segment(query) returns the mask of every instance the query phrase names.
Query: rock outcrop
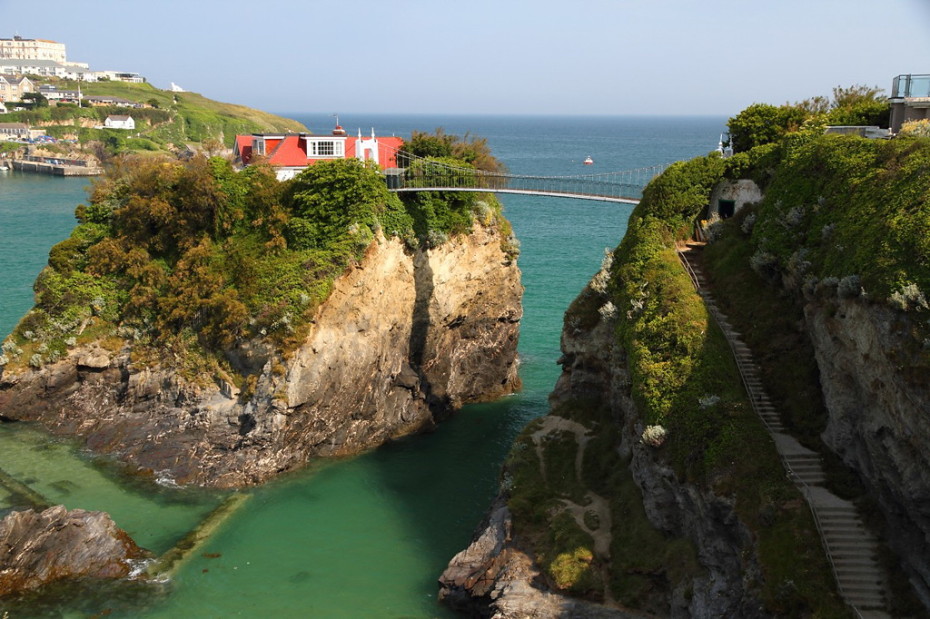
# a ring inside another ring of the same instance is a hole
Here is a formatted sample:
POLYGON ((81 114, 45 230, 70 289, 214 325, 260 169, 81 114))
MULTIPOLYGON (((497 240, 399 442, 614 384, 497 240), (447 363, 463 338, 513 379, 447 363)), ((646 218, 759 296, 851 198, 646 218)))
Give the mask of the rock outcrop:
POLYGON ((440 600, 449 606, 471 616, 494 617, 498 619, 536 617, 570 617, 582 619, 625 619, 645 616, 571 598, 548 591, 538 583, 540 570, 530 555, 513 544, 511 516, 503 498, 498 497, 486 520, 479 529, 478 535, 469 546, 454 557, 440 578, 440 600))
POLYGON ((926 448, 930 435, 930 385, 926 352, 913 337, 914 320, 927 317, 898 310, 882 303, 872 303, 860 298, 808 299, 805 305, 805 324, 816 354, 824 397, 829 415, 823 438, 859 475, 879 504, 888 522, 889 543, 904 560, 916 589, 924 604, 930 607, 930 460, 926 448))
MULTIPOLYGON (((578 400, 590 408, 597 399, 609 407, 621 429, 621 439, 616 448, 628 462, 629 471, 641 492, 648 523, 666 536, 687 539, 694 546, 701 569, 699 574, 680 583, 669 582, 663 574, 652 575, 656 590, 645 608, 633 611, 612 604, 600 605, 568 597, 547 587, 525 541, 511 531, 506 481, 485 523, 480 526, 471 545, 453 558, 440 580, 440 599, 460 609, 471 603, 471 612, 498 618, 538 616, 617 617, 661 616, 682 617, 768 617, 759 598, 758 583, 762 576, 752 534, 737 516, 732 500, 683 481, 640 440, 645 426, 632 399, 626 352, 615 342, 615 319, 577 320, 568 315, 562 335, 562 373, 549 400, 553 410, 578 400), (563 609, 548 615, 548 609, 563 609)), ((607 301, 588 287, 582 294, 597 307, 607 301)))
POLYGON ((243 342, 227 354, 232 366, 246 377, 245 394, 228 381, 207 375, 184 378, 171 363, 136 362, 130 345, 115 353, 94 345, 72 350, 66 359, 40 369, 0 375, 0 415, 10 419, 38 420, 54 432, 81 436, 92 450, 109 452, 137 466, 184 483, 230 487, 260 482, 279 472, 298 467, 312 457, 348 455, 406 434, 424 430, 464 403, 497 397, 518 389, 516 351, 522 292, 517 265, 502 251, 498 230, 477 225, 470 235, 457 236, 438 248, 412 253, 397 239, 376 238, 363 260, 335 281, 330 297, 320 307, 301 346, 282 355, 261 342, 243 342))
POLYGON ((0 523, 0 597, 36 588, 55 581, 80 578, 105 579, 116 579, 128 577, 132 570, 132 561, 146 558, 149 554, 137 546, 124 531, 118 528, 107 514, 76 509, 69 512, 60 504, 40 512, 30 510, 10 513, 0 523))

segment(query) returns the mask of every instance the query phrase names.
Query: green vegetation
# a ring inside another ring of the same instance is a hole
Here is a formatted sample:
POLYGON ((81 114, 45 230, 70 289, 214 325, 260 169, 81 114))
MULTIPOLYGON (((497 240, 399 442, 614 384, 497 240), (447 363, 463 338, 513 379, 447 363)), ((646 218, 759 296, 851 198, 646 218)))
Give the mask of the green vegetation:
POLYGON ((775 142, 789 134, 806 128, 819 134, 826 125, 867 125, 888 127, 890 112, 890 105, 886 97, 880 95, 881 89, 858 85, 846 88, 834 87, 832 101, 825 97, 816 97, 797 103, 778 106, 767 104, 753 104, 728 121, 729 132, 736 152, 748 151, 754 147, 775 142))
MULTIPOLYGON (((189 376, 209 370, 232 373, 224 364, 224 352, 243 339, 264 338, 285 352, 299 341, 318 305, 329 296, 334 279, 361 258, 378 233, 403 238, 411 248, 438 231, 426 226, 418 240, 414 228, 416 209, 407 208, 388 188, 376 166, 351 159, 317 163, 289 182, 279 183, 270 167, 252 166, 236 173, 226 159, 198 156, 184 162, 161 157, 128 156, 115 159, 107 176, 94 183, 88 202, 75 209, 79 223, 69 238, 51 249, 48 265, 35 283, 36 303, 4 345, 5 364, 38 366, 58 359, 79 342, 102 339, 117 347, 125 340, 135 341, 134 356, 143 360, 148 349, 153 359, 188 370, 189 376)), ((475 218, 490 226, 503 222, 498 202, 486 196, 479 202, 445 204, 434 198, 437 208, 461 224, 449 234, 469 232, 475 218)))
MULTIPOLYGON (((126 152, 169 151, 184 151, 189 144, 197 144, 208 150, 232 146, 236 135, 257 132, 307 132, 301 123, 242 106, 217 102, 192 92, 176 93, 157 89, 148 84, 103 81, 94 83, 80 83, 83 96, 112 96, 148 106, 143 108, 111 106, 91 107, 78 107, 74 105, 38 106, 34 109, 6 114, 6 119, 11 122, 22 122, 46 127, 48 134, 58 138, 74 137, 82 144, 101 144, 97 154, 106 157, 126 152), (133 132, 92 128, 103 123, 107 116, 116 114, 131 115, 137 126, 133 132)), ((49 80, 61 89, 78 90, 77 82, 49 80)))
POLYGON ((813 285, 827 278, 845 279, 855 277, 872 299, 888 299, 914 285, 921 291, 930 290, 930 178, 925 172, 930 162, 930 141, 918 138, 887 140, 868 140, 850 136, 825 135, 782 144, 775 150, 779 157, 772 181, 768 185, 751 234, 756 263, 762 268, 773 269, 813 285))
MULTIPOLYGON (((479 170, 502 173, 506 171, 505 166, 493 156, 485 138, 474 137, 467 134, 463 137, 445 133, 442 128, 438 128, 431 134, 419 131, 413 131, 409 142, 405 144, 404 151, 417 157, 438 159, 451 158, 464 163, 479 170)), ((408 167, 413 162, 402 157, 398 164, 402 167, 408 167)))

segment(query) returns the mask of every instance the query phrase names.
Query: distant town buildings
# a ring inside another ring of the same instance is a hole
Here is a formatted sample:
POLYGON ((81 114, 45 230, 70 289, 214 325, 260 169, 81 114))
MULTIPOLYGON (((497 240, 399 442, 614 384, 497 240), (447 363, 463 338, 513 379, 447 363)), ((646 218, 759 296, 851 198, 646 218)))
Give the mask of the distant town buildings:
POLYGON ((343 127, 337 125, 330 135, 290 134, 265 134, 237 135, 234 147, 234 155, 238 164, 246 166, 260 159, 274 167, 278 180, 289 180, 309 166, 325 160, 356 158, 363 161, 373 161, 383 169, 397 166, 397 153, 404 141, 399 137, 376 137, 373 128, 370 138, 363 138, 360 130, 357 137, 348 136, 343 127))
POLYGON ((27 75, 93 82, 105 80, 139 83, 145 82, 145 78, 138 73, 110 70, 92 71, 87 63, 67 61, 65 44, 43 39, 27 39, 17 36, 10 39, 0 39, 0 75, 9 76, 27 75))

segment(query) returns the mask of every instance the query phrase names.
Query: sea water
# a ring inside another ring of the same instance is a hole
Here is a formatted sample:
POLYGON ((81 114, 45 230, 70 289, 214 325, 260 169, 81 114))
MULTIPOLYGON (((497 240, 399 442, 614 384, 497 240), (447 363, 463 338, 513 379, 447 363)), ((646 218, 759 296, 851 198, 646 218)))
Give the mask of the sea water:
MULTIPOLYGON (((467 544, 495 492, 501 464, 514 437, 528 421, 547 412, 546 399, 558 376, 559 338, 564 310, 599 267, 605 249, 620 243, 632 207, 613 203, 508 195, 500 199, 521 243, 520 265, 525 290, 519 349, 523 391, 494 403, 467 406, 435 432, 398 441, 355 458, 317 463, 254 489, 251 498, 166 585, 139 588, 55 589, 25 601, 0 603, 14 618, 22 616, 81 617, 104 613, 114 617, 446 617, 452 614, 436 602, 436 579, 450 558, 467 544)), ((726 121, 722 118, 415 116, 343 115, 339 121, 351 133, 409 136, 412 130, 431 131, 441 126, 447 133, 485 137, 495 154, 515 174, 563 175, 624 170, 689 158, 713 150, 726 121), (594 167, 581 165, 587 155, 595 161, 594 167)), ((142 545, 160 553, 192 527, 222 498, 221 493, 167 487, 126 474, 120 466, 21 424, 1 424, 0 429, 0 467, 65 506, 105 510, 142 545)), ((31 284, 47 259, 48 249, 70 233, 75 205, 85 200, 85 180, 0 173, 0 332, 7 334, 32 303, 31 284)), ((334 125, 331 116, 291 114, 316 133, 326 133, 334 125)))

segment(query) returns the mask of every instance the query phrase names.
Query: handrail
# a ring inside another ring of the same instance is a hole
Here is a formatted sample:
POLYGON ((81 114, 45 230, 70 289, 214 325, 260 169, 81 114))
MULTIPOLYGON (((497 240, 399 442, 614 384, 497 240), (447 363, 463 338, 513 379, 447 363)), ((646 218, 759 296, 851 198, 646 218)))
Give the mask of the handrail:
MULTIPOLYGON (((697 275, 684 252, 678 247, 676 251, 682 264, 689 276, 696 291, 705 302, 705 308, 717 324, 724 336, 730 348, 742 381, 749 396, 751 405, 754 411, 768 431, 771 438, 775 432, 763 416, 757 405, 756 393, 748 381, 744 367, 734 343, 727 331, 722 325, 720 317, 722 313, 716 308, 707 307, 706 300, 713 297, 707 292, 702 290, 697 275)), ((820 537, 823 549, 831 567, 836 583, 841 595, 859 618, 863 619, 861 612, 854 602, 850 601, 839 577, 835 561, 828 545, 821 521, 811 501, 811 486, 798 475, 793 469, 785 456, 779 453, 779 457, 786 471, 793 480, 796 486, 800 486, 820 537)), ((766 395, 763 390, 758 394, 766 395)))

